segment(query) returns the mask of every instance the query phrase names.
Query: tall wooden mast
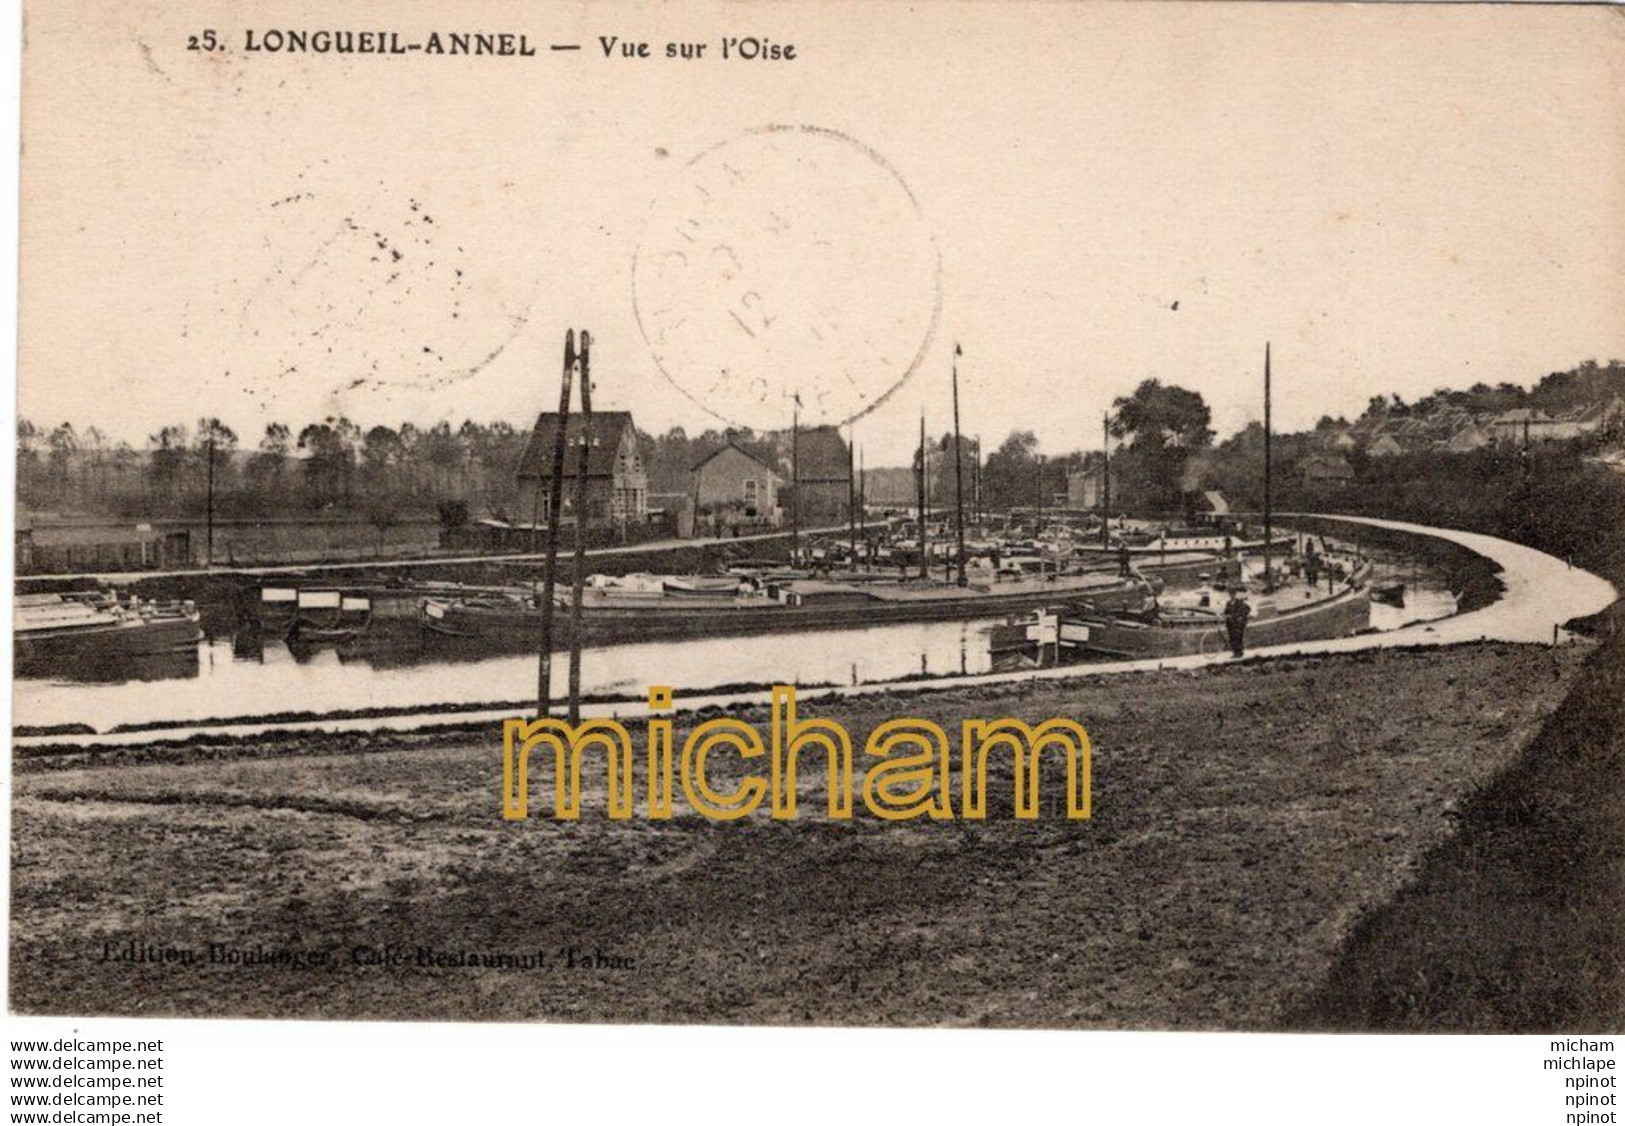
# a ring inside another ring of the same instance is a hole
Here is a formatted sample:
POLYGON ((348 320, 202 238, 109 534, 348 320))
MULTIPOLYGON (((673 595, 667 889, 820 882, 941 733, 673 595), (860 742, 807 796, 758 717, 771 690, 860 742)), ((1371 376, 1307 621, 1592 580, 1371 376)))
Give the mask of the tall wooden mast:
POLYGON ((925 419, 922 411, 920 421, 918 455, 917 490, 917 507, 920 559, 920 578, 928 578, 928 549, 926 527, 927 460, 925 419))
POLYGON ((849 530, 849 542, 850 564, 855 567, 857 555, 857 538, 858 516, 856 504, 856 491, 854 429, 849 425, 848 432, 848 501, 847 505, 849 530))
POLYGON ((965 521, 962 452, 959 403, 959 388, 957 374, 957 358, 962 355, 962 349, 956 343, 952 373, 956 510, 957 585, 964 588, 967 584, 967 569, 965 538, 965 521))
POLYGON ((1103 414, 1102 425, 1102 434, 1103 442, 1102 449, 1101 530, 1101 542, 1103 548, 1109 548, 1110 488, 1110 417, 1108 412, 1103 414))
POLYGON ((794 566, 799 554, 800 538, 800 514, 801 500, 799 488, 799 393, 795 399, 792 420, 792 447, 791 454, 792 486, 791 490, 792 500, 792 543, 791 562, 794 566))
POLYGON ((1271 354, 1270 343, 1266 341, 1266 350, 1264 370, 1264 590, 1273 590, 1273 578, 1271 568, 1272 542, 1272 431, 1271 408, 1271 354))

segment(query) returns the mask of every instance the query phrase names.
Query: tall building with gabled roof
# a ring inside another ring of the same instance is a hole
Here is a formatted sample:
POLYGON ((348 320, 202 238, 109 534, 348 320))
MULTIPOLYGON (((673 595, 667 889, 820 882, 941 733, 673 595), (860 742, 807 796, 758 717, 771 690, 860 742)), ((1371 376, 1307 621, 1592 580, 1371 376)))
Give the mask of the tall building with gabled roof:
MULTIPOLYGON (((594 412, 589 431, 578 412, 568 416, 562 498, 562 514, 573 516, 581 446, 588 443, 586 522, 642 521, 647 510, 647 477, 638 446, 637 433, 630 411, 594 412)), ((541 519, 548 519, 555 443, 559 425, 557 412, 543 412, 538 418, 516 471, 522 495, 541 519)))

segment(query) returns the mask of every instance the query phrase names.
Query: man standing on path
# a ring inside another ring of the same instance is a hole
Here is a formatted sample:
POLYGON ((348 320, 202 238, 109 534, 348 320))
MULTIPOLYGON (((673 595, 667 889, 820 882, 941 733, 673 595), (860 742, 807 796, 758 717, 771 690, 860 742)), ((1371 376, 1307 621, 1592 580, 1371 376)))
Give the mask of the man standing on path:
POLYGON ((1230 646, 1234 657, 1239 658, 1243 656, 1245 629, 1251 610, 1240 587, 1232 589, 1231 596, 1224 609, 1224 618, 1230 646))

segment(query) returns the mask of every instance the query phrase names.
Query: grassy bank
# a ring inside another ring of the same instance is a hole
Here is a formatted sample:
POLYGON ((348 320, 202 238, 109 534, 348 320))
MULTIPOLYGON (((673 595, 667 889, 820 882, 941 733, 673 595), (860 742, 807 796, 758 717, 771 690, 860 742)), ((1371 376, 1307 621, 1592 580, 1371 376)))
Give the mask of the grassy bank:
MULTIPOLYGON (((210 750, 175 748, 161 760, 24 766, 15 774, 12 999, 20 1011, 279 1016, 1245 1028, 1291 1028, 1341 955, 1353 923, 1393 897, 1456 823, 1459 799, 1510 766, 1563 698, 1588 649, 1489 645, 1241 663, 1201 670, 807 703, 802 714, 837 718, 859 737, 885 719, 915 714, 955 731, 968 716, 1081 717, 1096 742, 1094 818, 1075 822, 1060 816, 1062 768, 1048 764, 1039 822, 830 823, 821 816, 822 779, 804 775, 801 820, 713 823, 682 812, 671 822, 608 822, 593 769, 581 822, 499 820, 497 744, 480 736, 402 743, 288 745, 269 757, 210 759, 210 750), (417 964, 409 956, 419 945, 442 952, 551 953, 545 970, 417 964), (332 961, 313 968, 210 963, 207 946, 325 953, 332 961), (194 964, 119 961, 129 942, 203 952, 194 964), (570 948, 631 961, 621 967, 567 967, 570 948), (356 951, 404 948, 405 964, 356 962, 356 951)), ((1013 779, 996 764, 991 801, 1008 810, 1013 779)))
POLYGON ((1461 830, 1429 854, 1416 881, 1362 922, 1322 988, 1295 1016, 1294 1021, 1324 1029, 1399 1031, 1617 1031, 1625 1017, 1625 647, 1615 636, 1599 648, 1581 672, 1561 707, 1519 759, 1461 806, 1461 830))

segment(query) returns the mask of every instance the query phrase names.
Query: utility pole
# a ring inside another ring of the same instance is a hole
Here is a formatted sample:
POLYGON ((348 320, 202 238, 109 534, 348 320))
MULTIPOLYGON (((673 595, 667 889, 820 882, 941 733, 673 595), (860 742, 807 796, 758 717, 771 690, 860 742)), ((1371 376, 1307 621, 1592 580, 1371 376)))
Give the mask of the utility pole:
POLYGON ((920 420, 918 456, 917 491, 917 506, 920 560, 920 576, 923 580, 928 577, 928 548, 926 526, 926 441, 925 421, 923 411, 920 420))
POLYGON ((956 508, 957 558, 957 586, 963 587, 967 586, 965 535, 965 522, 962 451, 957 370, 957 358, 962 355, 962 348, 956 343, 952 373, 956 508))
POLYGON ((551 459, 551 473, 543 584, 540 607, 541 625, 538 671, 538 718, 547 718, 551 709, 551 658, 553 637, 554 599, 568 420, 573 374, 578 361, 575 346, 574 330, 567 330, 558 414, 551 459))
POLYGON ((588 490, 591 450, 593 445, 590 366, 590 335, 584 328, 580 335, 580 389, 582 441, 578 455, 575 494, 575 536, 572 571, 568 679, 568 712, 570 725, 578 725, 580 717, 580 694, 585 564, 585 530, 589 505, 588 490))

